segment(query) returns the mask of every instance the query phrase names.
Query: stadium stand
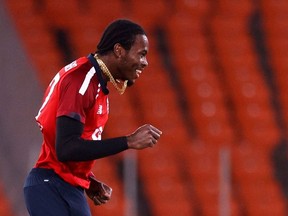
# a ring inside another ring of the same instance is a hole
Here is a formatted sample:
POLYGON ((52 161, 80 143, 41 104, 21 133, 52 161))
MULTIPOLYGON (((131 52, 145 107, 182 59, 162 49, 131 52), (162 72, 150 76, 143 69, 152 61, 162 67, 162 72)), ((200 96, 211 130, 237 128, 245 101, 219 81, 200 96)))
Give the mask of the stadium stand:
MULTIPOLYGON (((269 89, 265 82, 264 77, 259 68, 257 57, 252 45, 248 27, 249 19, 253 10, 253 5, 236 1, 243 10, 243 14, 238 11, 241 15, 235 16, 233 9, 235 5, 231 8, 228 4, 225 13, 228 11, 232 14, 216 14, 212 26, 215 38, 218 53, 228 85, 228 90, 231 94, 232 99, 234 104, 236 117, 242 129, 242 138, 244 141, 233 147, 234 151, 232 162, 232 170, 234 170, 235 185, 240 188, 240 196, 245 206, 248 215, 285 215, 285 204, 278 185, 273 174, 270 154, 272 149, 278 142, 280 138, 280 132, 275 120, 274 111, 269 100, 269 89), (245 142, 247 150, 250 154, 244 159, 241 151, 237 151, 238 148, 242 148, 245 142), (251 182, 261 182, 256 188, 251 182), (233 31, 237 32, 237 35, 229 35, 233 31), (265 197, 262 193, 270 195, 265 197), (229 20, 227 23, 227 16, 229 16, 229 20), (242 163, 246 165, 246 170, 242 163), (232 24, 237 22, 237 25, 232 24), (270 207, 275 205, 275 208, 270 207)), ((244 1, 247 3, 251 1, 244 1)))
POLYGON ((264 0, 260 3, 261 12, 262 10, 263 21, 266 43, 269 50, 269 60, 272 66, 276 80, 277 86, 279 88, 279 92, 280 102, 282 106, 282 110, 284 111, 284 118, 287 129, 287 111, 288 103, 286 95, 287 91, 287 77, 286 68, 287 45, 288 47, 287 40, 288 31, 287 33, 288 18, 287 14, 288 8, 287 2, 283 1, 277 1, 277 5, 274 1, 264 0))
MULTIPOLYGON (((271 161, 271 154, 283 135, 276 122, 275 111, 270 99, 272 94, 259 65, 259 55, 256 51, 248 27, 249 21, 257 5, 250 0, 192 1, 179 0, 171 1, 158 0, 134 1, 80 1, 38 1, 28 0, 24 1, 6 0, 7 5, 31 61, 38 70, 39 82, 46 86, 52 77, 65 63, 65 58, 56 42, 55 29, 62 30, 67 34, 71 46, 72 58, 93 52, 104 28, 112 19, 126 17, 139 21, 147 31, 151 48, 148 57, 149 65, 137 83, 121 97, 111 88, 110 98, 111 112, 104 136, 109 137, 130 133, 142 123, 152 123, 164 132, 158 145, 151 149, 137 154, 138 159, 139 179, 145 199, 141 200, 148 207, 147 212, 139 212, 139 216, 150 214, 160 216, 212 216, 219 215, 219 172, 220 168, 219 153, 224 147, 230 149, 231 187, 229 206, 231 216, 287 215, 287 202, 274 175, 275 170, 271 161), (163 42, 157 33, 159 29, 163 30, 167 40, 165 45, 169 53, 159 49, 159 43, 163 42), (163 55, 170 55, 171 70, 175 76, 171 77, 167 65, 163 60, 163 55), (189 109, 184 113, 178 98, 185 100, 189 109), (194 133, 190 134, 186 124, 187 119, 194 127, 194 133), (179 82, 182 90, 178 92, 175 77, 179 82)), ((263 16, 267 45, 276 79, 283 110, 288 110, 287 89, 287 47, 288 3, 284 0, 259 0, 260 8, 263 16)), ((91 205, 93 215, 123 215, 125 203, 122 178, 119 174, 119 164, 123 159, 123 154, 96 161, 93 171, 113 188, 113 198, 110 203, 100 208, 91 205)), ((8 204, 0 208, 0 214, 10 216, 8 204)), ((2 192, 0 196, 1 203, 8 203, 2 192)), ((284 118, 288 124, 288 112, 284 111, 284 118)))

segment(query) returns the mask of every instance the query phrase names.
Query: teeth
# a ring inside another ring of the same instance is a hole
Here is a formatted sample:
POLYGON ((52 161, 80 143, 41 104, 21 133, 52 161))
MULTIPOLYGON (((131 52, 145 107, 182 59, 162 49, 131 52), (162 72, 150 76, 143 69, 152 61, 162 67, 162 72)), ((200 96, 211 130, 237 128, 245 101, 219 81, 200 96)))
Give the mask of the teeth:
POLYGON ((138 69, 135 71, 140 74, 142 73, 142 71, 138 69))

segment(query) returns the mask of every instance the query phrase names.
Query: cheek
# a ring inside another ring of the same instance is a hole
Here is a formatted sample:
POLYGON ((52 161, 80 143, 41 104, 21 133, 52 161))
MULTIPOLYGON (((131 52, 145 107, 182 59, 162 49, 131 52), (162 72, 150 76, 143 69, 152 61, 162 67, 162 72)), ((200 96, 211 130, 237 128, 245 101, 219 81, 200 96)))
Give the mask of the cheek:
POLYGON ((131 79, 133 76, 135 70, 133 65, 132 65, 128 63, 126 64, 124 64, 126 65, 122 67, 122 77, 125 79, 131 79))
POLYGON ((127 72, 125 73, 131 73, 131 71, 135 71, 139 64, 139 63, 136 59, 130 58, 126 60, 125 68, 127 72))
POLYGON ((127 56, 124 60, 123 62, 122 73, 124 77, 123 78, 129 79, 133 79, 136 77, 134 77, 136 73, 136 69, 138 68, 140 63, 140 59, 132 58, 131 56, 127 56))

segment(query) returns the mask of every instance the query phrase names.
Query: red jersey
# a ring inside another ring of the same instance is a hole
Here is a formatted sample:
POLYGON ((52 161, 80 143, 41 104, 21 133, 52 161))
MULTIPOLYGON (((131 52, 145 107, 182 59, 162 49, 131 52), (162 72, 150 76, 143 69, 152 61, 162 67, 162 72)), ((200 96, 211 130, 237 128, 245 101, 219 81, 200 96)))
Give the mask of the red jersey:
POLYGON ((87 189, 89 186, 88 175, 93 165, 94 161, 76 162, 61 162, 57 159, 55 147, 56 133, 56 118, 60 116, 67 116, 82 122, 84 125, 84 130, 82 136, 83 139, 92 140, 100 140, 103 129, 108 118, 109 106, 108 97, 103 92, 98 78, 95 69, 87 57, 82 57, 61 69, 56 75, 49 85, 45 93, 43 103, 36 118, 43 135, 43 141, 39 157, 35 167, 52 169, 62 178, 66 181, 75 186, 80 186, 87 189))

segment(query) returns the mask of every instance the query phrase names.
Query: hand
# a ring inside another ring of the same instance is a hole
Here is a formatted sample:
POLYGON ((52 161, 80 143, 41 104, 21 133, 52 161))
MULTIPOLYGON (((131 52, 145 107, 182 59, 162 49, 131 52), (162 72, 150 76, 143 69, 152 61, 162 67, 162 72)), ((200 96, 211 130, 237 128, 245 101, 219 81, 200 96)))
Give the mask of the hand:
POLYGON ((111 188, 105 184, 97 180, 96 179, 94 176, 90 175, 89 178, 91 182, 90 183, 90 188, 85 190, 88 197, 93 201, 95 205, 99 205, 107 203, 110 199, 112 194, 112 188, 111 188))
POLYGON ((128 147, 134 149, 143 149, 148 147, 152 147, 156 144, 162 133, 162 131, 151 125, 147 124, 140 127, 134 132, 131 134, 127 136, 128 147))

